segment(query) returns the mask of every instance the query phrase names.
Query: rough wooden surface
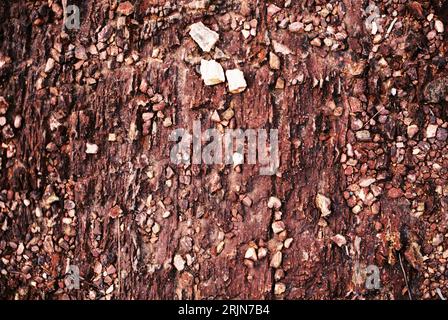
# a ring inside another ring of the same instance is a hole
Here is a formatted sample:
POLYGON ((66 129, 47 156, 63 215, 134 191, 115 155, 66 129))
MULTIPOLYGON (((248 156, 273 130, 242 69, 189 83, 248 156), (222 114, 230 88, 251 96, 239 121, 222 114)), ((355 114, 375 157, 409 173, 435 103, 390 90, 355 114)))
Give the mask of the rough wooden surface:
POLYGON ((446 278, 448 201, 447 116, 448 77, 446 63, 446 33, 435 30, 436 19, 446 26, 447 11, 445 2, 374 1, 383 16, 379 21, 379 40, 365 26, 367 1, 355 0, 331 1, 173 1, 141 0, 126 4, 103 0, 72 1, 81 8, 81 30, 62 30, 62 2, 50 1, 4 1, 0 2, 0 116, 6 120, 1 129, 0 224, 0 297, 10 299, 110 299, 408 299, 438 299, 448 295, 446 278), (218 125, 210 119, 214 109, 220 114, 231 107, 235 112, 228 126, 242 128, 279 128, 281 165, 277 176, 259 176, 257 165, 244 165, 238 171, 229 166, 193 165, 187 168, 170 164, 168 135, 176 127, 192 130, 193 120, 200 119, 204 129, 218 125), (224 84, 206 87, 198 74, 200 58, 213 58, 214 53, 204 54, 188 34, 188 26, 200 20, 220 35, 217 46, 228 58, 219 60, 224 69, 241 68, 249 87, 241 94, 229 95, 224 84), (368 291, 357 271, 373 264, 381 270, 381 289, 368 291), (67 265, 78 265, 82 277, 80 290, 67 290, 64 280, 67 265), (331 199, 331 214, 324 219, 316 206, 317 193, 331 199), (268 249, 266 257, 253 261, 244 257, 249 247, 268 249), (281 216, 266 205, 272 195, 281 200, 281 216), (245 38, 241 29, 254 18, 256 34, 245 38), (270 67, 268 54, 275 53, 281 62, 279 71, 270 67), (284 221, 285 231, 275 235, 270 225, 277 220, 284 221), (271 268, 271 260, 278 251, 283 255, 280 268, 271 268), (86 142, 98 145, 97 154, 86 154, 86 142), (428 138, 427 125, 437 125, 437 136, 428 138), (376 179, 372 186, 360 186, 362 179, 376 179), (335 235, 344 236, 346 244, 338 247, 335 235), (408 134, 412 123, 420 130, 413 137, 408 134), (331 50, 324 39, 340 44, 331 50), (243 203, 244 197, 252 199, 250 207, 243 203), (304 26, 298 31, 294 22, 302 22, 304 26), (183 268, 173 266, 177 258, 183 268))

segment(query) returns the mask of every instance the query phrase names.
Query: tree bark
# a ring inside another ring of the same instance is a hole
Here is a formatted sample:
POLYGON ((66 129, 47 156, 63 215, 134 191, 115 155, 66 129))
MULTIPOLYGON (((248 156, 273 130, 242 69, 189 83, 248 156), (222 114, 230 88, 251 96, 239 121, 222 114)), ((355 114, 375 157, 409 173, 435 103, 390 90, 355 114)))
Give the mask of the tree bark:
POLYGON ((446 266, 447 179, 446 140, 446 111, 447 81, 445 33, 436 31, 434 21, 445 21, 443 4, 396 1, 392 3, 373 1, 384 16, 378 20, 380 40, 365 25, 367 1, 264 1, 182 1, 140 0, 125 6, 124 1, 107 0, 67 1, 80 7, 80 30, 63 29, 63 3, 50 1, 3 1, 0 5, 0 110, 5 120, 1 131, 0 297, 10 299, 290 299, 436 299, 447 294, 446 266), (203 128, 279 129, 280 167, 276 176, 260 176, 259 165, 175 165, 170 162, 170 133, 178 127, 193 131, 193 120, 200 120, 203 128), (199 71, 200 58, 218 60, 225 70, 236 68, 243 70, 248 89, 239 94, 229 94, 225 84, 205 86, 199 71), (204 53, 188 34, 188 27, 199 20, 221 36, 212 53, 204 53), (380 270, 380 289, 367 289, 365 268, 372 264, 380 270), (70 290, 64 280, 69 265, 80 267, 80 288, 70 290), (330 215, 323 217, 315 201, 318 194, 330 199, 330 215), (216 124, 211 117, 215 109, 220 116, 229 108, 235 113, 228 122, 216 124), (437 137, 428 139, 426 128, 430 123, 438 125, 437 137), (279 198, 282 206, 278 210, 267 207, 270 197, 279 198), (269 65, 270 54, 275 54, 281 62, 279 71, 269 65), (285 231, 276 234, 270 226, 276 221, 283 221, 285 231), (270 262, 277 252, 281 252, 281 267, 273 268, 270 262), (244 20, 257 34, 243 36, 244 20), (260 257, 244 259, 249 247, 253 247, 260 257), (412 139, 409 135, 409 126, 415 123, 420 130, 412 139), (97 145, 98 152, 88 153, 87 143, 97 145), (412 152, 418 146, 426 158, 412 152), (419 216, 418 204, 424 204, 424 213, 419 216), (434 237, 441 235, 442 241, 435 244, 434 237), (221 58, 218 47, 227 58, 221 58))

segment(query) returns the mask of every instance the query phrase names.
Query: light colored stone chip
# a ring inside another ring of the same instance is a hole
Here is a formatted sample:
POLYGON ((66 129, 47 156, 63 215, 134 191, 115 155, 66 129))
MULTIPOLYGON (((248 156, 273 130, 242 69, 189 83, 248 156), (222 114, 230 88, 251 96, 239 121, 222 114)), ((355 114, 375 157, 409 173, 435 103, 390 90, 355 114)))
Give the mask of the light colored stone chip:
POLYGON ((272 228, 273 232, 277 234, 285 230, 285 226, 283 222, 284 221, 276 221, 272 224, 272 228))
POLYGON ((190 26, 190 30, 189 34, 193 39, 201 48, 204 52, 210 52, 211 50, 219 39, 219 34, 205 26, 201 21, 190 26))
POLYGON ((419 129, 417 125, 413 124, 414 125, 409 125, 407 128, 407 133, 410 139, 411 139, 416 135, 414 134, 418 133, 419 129))
POLYGON ((323 217, 327 216, 331 214, 330 206, 331 204, 331 200, 323 195, 321 194, 317 194, 316 199, 315 198, 317 208, 321 211, 321 216, 323 217))
POLYGON ((444 27, 443 23, 439 20, 436 20, 435 23, 435 28, 438 33, 443 33, 444 31, 444 27))
POLYGON ((275 268, 279 268, 281 266, 282 260, 282 253, 279 251, 277 251, 272 257, 270 264, 271 267, 275 268))
POLYGON ((260 260, 264 258, 265 257, 266 257, 268 250, 266 248, 262 247, 263 248, 259 248, 258 251, 258 259, 260 259, 260 260))
POLYGON ((229 91, 232 93, 238 93, 242 92, 246 89, 247 85, 246 81, 245 80, 244 75, 242 71, 238 69, 232 69, 226 71, 226 75, 228 83, 229 91))
POLYGON ((51 58, 50 57, 47 61, 44 72, 47 73, 51 72, 53 69, 55 64, 55 60, 51 58))
POLYGON ((331 238, 333 242, 334 242, 340 247, 344 245, 346 245, 347 242, 345 237, 343 235, 339 234, 336 235, 331 238))
POLYGON ((434 125, 430 124, 427 128, 426 133, 427 138, 434 138, 436 135, 438 127, 438 125, 434 125))
POLYGON ((246 250, 245 255, 245 259, 250 259, 254 261, 257 261, 257 256, 255 248, 251 247, 250 247, 246 250))
POLYGON ((223 251, 225 243, 226 242, 222 241, 220 242, 219 242, 216 248, 217 255, 218 254, 219 254, 223 251))
POLYGON ((275 294, 275 295, 279 295, 283 294, 286 290, 286 285, 283 283, 277 283, 276 282, 274 290, 275 294))
POLYGON ((185 261, 182 257, 181 255, 177 254, 174 258, 174 264, 175 268, 179 271, 182 271, 184 269, 185 265, 185 261))
POLYGON ((86 143, 86 151, 84 151, 88 154, 96 154, 98 151, 98 146, 95 144, 90 143, 86 143))
POLYGON ((274 70, 279 70, 281 65, 280 58, 275 54, 271 52, 270 52, 269 56, 269 60, 270 68, 274 70))
POLYGON ((293 241, 293 238, 289 238, 284 241, 284 246, 285 248, 289 248, 291 245, 293 241))
POLYGON ((286 46, 274 40, 272 42, 274 50, 276 53, 280 53, 284 55, 287 55, 292 54, 292 51, 286 46))
POLYGON ((359 185, 361 187, 368 187, 375 182, 376 182, 376 179, 374 178, 365 178, 360 180, 359 185))
POLYGON ((281 205, 281 203, 280 199, 274 196, 271 196, 268 201, 268 208, 272 209, 272 208, 276 209, 280 209, 281 205))
POLYGON ((205 85, 215 85, 224 82, 225 80, 224 70, 220 64, 214 60, 206 60, 202 59, 201 62, 200 70, 201 76, 204 81, 205 85))

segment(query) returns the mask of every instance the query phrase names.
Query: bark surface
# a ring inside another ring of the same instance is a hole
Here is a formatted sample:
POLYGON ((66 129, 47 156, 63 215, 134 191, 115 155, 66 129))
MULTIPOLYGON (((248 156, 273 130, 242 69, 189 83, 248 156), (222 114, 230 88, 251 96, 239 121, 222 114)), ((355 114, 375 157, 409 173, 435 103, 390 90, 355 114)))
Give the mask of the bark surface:
POLYGON ((80 30, 63 29, 64 2, 56 1, 19 1, 0 2, 0 112, 1 122, 0 229, 0 298, 13 299, 406 299, 437 299, 448 296, 446 275, 448 202, 447 118, 448 76, 446 64, 446 36, 439 23, 446 26, 447 11, 445 2, 373 1, 382 15, 375 20, 378 32, 366 25, 368 1, 355 0, 331 1, 186 1, 66 1, 81 8, 80 30), (169 135, 174 128, 193 130, 193 120, 200 120, 203 128, 279 129, 280 168, 276 176, 260 176, 259 165, 204 165, 178 166, 171 164, 169 135), (200 58, 218 60, 225 69, 240 68, 244 73, 248 88, 240 94, 229 94, 225 84, 205 86, 199 71, 200 58), (204 53, 188 34, 188 27, 199 20, 221 36, 213 52, 204 53), (382 286, 374 291, 365 287, 365 268, 370 265, 378 266, 382 286), (66 272, 69 265, 80 267, 80 289, 67 289, 66 272), (324 217, 316 202, 319 194, 330 200, 330 214, 324 217), (279 209, 267 207, 271 196, 282 201, 279 209), (282 221, 285 229, 276 233, 271 224, 282 221), (88 143, 97 145, 97 152, 88 154, 88 143), (253 247, 258 257, 245 256, 253 247), (217 122, 211 118, 215 110, 221 121, 217 122), (270 59, 280 58, 280 68, 270 59))

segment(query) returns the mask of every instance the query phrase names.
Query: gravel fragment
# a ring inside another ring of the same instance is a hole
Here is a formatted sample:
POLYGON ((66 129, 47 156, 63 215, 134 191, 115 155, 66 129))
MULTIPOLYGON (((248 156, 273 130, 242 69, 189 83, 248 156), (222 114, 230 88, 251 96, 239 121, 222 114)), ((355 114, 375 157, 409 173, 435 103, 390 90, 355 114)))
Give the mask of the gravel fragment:
POLYGON ((219 242, 216 248, 216 251, 218 255, 223 251, 225 243, 226 242, 223 241, 219 242))
POLYGON ((189 34, 193 39, 200 47, 204 52, 210 52, 213 48, 219 39, 219 34, 205 26, 201 21, 190 26, 190 30, 189 34))
POLYGON ((87 141, 86 146, 86 154, 96 154, 98 151, 98 146, 96 144, 88 143, 87 141))
POLYGON ((266 257, 268 252, 268 250, 266 248, 262 247, 263 248, 259 248, 258 251, 258 259, 260 260, 266 257))
POLYGON ((292 54, 291 48, 290 50, 287 46, 286 46, 274 40, 272 42, 274 50, 276 53, 280 53, 284 55, 287 55, 292 54))
POLYGON ((80 60, 87 60, 88 58, 85 47, 81 46, 77 46, 75 50, 75 57, 80 60))
POLYGON ((218 84, 224 82, 225 80, 224 70, 220 64, 214 60, 206 60, 202 59, 201 61, 200 70, 201 76, 204 81, 205 85, 209 86, 218 84))
POLYGON ((388 190, 388 195, 390 198, 395 199, 401 197, 403 194, 402 190, 398 188, 392 188, 388 190))
POLYGON ((284 245, 285 248, 290 248, 291 245, 293 241, 293 238, 289 238, 285 240, 284 245))
POLYGON ((181 255, 177 254, 176 254, 174 258, 174 264, 175 268, 179 271, 183 271, 184 270, 186 261, 184 259, 181 255))
POLYGON ((371 139, 371 135, 369 131, 367 130, 356 131, 356 138, 360 141, 370 141, 371 139))
POLYGON ((274 196, 271 196, 268 201, 268 208, 273 209, 271 208, 277 209, 277 210, 281 208, 281 203, 280 199, 274 196))
POLYGON ((407 134, 410 139, 411 139, 418 133, 419 129, 417 125, 409 125, 407 128, 407 134))
POLYGON ((275 295, 279 295, 283 294, 286 290, 286 285, 283 283, 276 283, 274 287, 274 291, 275 295))
POLYGON ((302 31, 304 27, 303 23, 299 22, 295 22, 291 23, 288 27, 288 30, 291 32, 298 32, 302 31))
POLYGON ((311 45, 318 47, 320 47, 322 45, 322 41, 318 38, 314 38, 310 43, 311 43, 311 45))
POLYGON ((365 178, 360 180, 359 185, 361 187, 368 187, 376 181, 376 179, 374 178, 365 178))
POLYGON ((324 217, 329 216, 331 213, 330 206, 331 208, 331 200, 325 196, 319 193, 318 195, 317 193, 315 200, 316 206, 321 212, 321 216, 324 217))
POLYGON ((257 254, 255 248, 250 246, 246 251, 245 254, 245 259, 249 259, 253 261, 257 261, 257 254))
POLYGON ((229 92, 234 94, 243 92, 246 88, 247 84, 245 80, 244 75, 242 71, 238 69, 232 69, 230 70, 226 70, 225 74, 227 78, 229 92))
POLYGON ((19 243, 16 253, 17 253, 17 255, 21 256, 23 253, 25 248, 23 243, 21 243, 23 242, 19 243))
POLYGON ((44 71, 45 73, 49 73, 54 69, 55 61, 53 58, 49 58, 47 61, 44 71))
POLYGON ((276 221, 272 224, 272 228, 273 232, 277 234, 283 231, 284 229, 285 231, 285 226, 283 222, 281 221, 276 221))
POLYGON ((14 128, 19 129, 21 127, 22 123, 22 116, 18 115, 16 115, 14 119, 14 128))
POLYGON ((438 127, 438 125, 435 125, 432 124, 428 125, 428 126, 426 130, 426 137, 429 138, 434 138, 436 135, 438 127))
POLYGON ((134 7, 129 1, 125 1, 125 2, 120 3, 117 9, 117 12, 120 14, 127 16, 133 13, 134 11, 134 7))
POLYGON ((281 8, 280 8, 274 4, 269 4, 267 8, 267 12, 268 16, 272 16, 276 14, 281 11, 281 8))
POLYGON ((443 234, 437 234, 432 240, 432 245, 436 247, 443 243, 444 239, 444 238, 443 234))
POLYGON ((275 70, 279 70, 280 68, 280 58, 275 54, 271 52, 270 51, 269 58, 269 64, 271 69, 275 70))
POLYGON ((340 247, 342 247, 342 246, 347 244, 346 238, 342 235, 340 234, 338 234, 334 236, 330 239, 334 242, 340 247))
POLYGON ((282 255, 281 251, 277 251, 272 257, 272 258, 270 262, 270 266, 274 268, 279 268, 281 266, 282 260, 282 255))
POLYGON ((444 31, 444 26, 443 22, 439 20, 435 20, 434 25, 435 23, 435 28, 438 33, 443 33, 444 31))
POLYGON ((154 235, 156 235, 160 232, 161 228, 159 224, 157 222, 152 226, 151 230, 154 235))
POLYGON ((448 138, 448 129, 442 128, 438 128, 436 135, 437 140, 438 140, 442 142, 446 142, 448 138))

